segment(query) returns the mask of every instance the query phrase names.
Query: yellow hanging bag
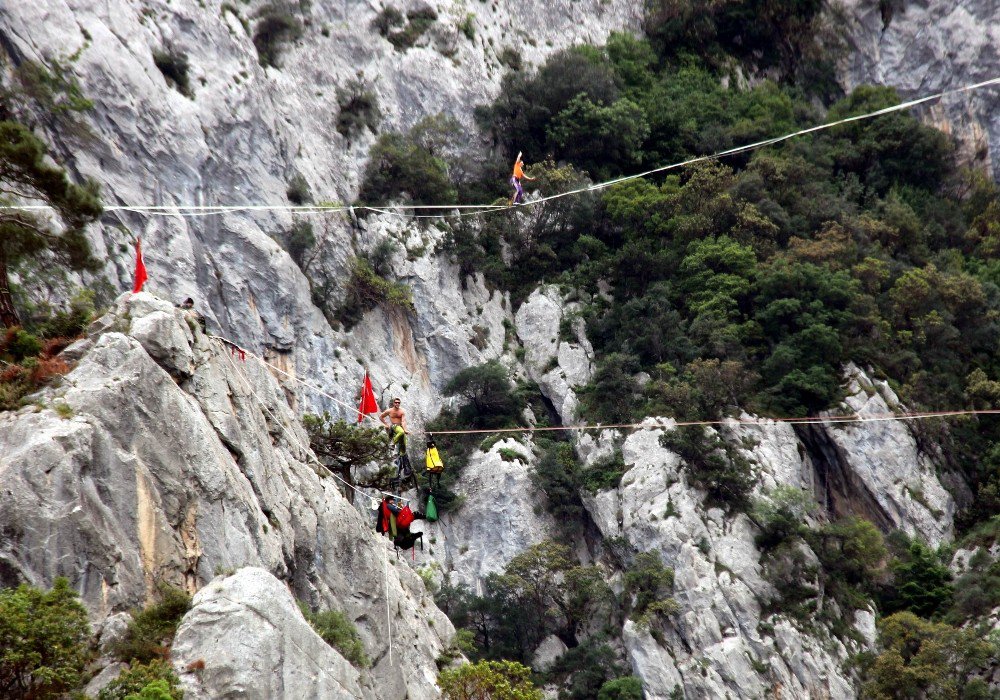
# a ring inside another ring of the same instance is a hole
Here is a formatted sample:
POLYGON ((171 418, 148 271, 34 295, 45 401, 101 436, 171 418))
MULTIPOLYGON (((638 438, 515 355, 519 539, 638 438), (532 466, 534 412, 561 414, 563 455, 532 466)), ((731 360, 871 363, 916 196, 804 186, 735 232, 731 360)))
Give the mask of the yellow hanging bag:
POLYGON ((432 473, 441 473, 445 469, 437 448, 432 443, 427 446, 425 461, 426 463, 426 471, 432 473))

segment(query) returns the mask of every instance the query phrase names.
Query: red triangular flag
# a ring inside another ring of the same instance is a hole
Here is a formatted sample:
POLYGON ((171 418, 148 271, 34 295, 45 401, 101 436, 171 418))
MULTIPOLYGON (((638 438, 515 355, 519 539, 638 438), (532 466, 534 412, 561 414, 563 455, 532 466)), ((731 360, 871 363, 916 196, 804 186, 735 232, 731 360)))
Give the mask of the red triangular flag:
POLYGON ((136 245, 136 258, 135 279, 133 293, 137 293, 141 291, 145 282, 147 281, 147 273, 142 254, 141 247, 141 241, 137 238, 136 245))
POLYGON ((358 411, 358 423, 361 423, 365 415, 379 412, 379 408, 368 373, 366 371, 363 384, 361 396, 361 401, 358 411))

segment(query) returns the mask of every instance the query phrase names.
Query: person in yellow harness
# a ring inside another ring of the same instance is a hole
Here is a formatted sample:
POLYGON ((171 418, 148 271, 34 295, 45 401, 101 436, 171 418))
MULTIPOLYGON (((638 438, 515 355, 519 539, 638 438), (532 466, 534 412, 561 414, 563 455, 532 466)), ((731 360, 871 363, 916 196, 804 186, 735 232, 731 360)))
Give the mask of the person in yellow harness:
POLYGON ((514 193, 510 201, 510 205, 523 204, 524 200, 524 190, 521 182, 522 178, 528 180, 535 180, 535 178, 526 175, 524 171, 524 167, 522 159, 522 154, 519 150, 513 169, 512 176, 510 181, 514 189, 514 193))

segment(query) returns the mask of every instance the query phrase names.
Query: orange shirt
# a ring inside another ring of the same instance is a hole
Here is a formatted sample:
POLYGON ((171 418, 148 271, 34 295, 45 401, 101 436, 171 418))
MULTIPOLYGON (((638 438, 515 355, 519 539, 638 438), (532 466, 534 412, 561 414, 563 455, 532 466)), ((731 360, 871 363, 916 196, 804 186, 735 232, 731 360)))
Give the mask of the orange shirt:
POLYGON ((520 178, 524 177, 524 173, 522 163, 521 161, 517 161, 514 166, 513 173, 513 177, 520 179, 520 178))

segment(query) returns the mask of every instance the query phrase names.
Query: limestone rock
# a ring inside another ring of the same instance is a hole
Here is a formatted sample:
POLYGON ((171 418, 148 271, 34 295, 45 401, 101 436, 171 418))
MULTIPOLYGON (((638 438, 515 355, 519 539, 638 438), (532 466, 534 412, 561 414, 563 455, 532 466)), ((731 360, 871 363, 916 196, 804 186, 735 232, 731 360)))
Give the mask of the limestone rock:
POLYGON ((585 335, 582 318, 572 316, 577 306, 564 304, 556 286, 550 286, 536 289, 516 312, 515 319, 518 336, 525 348, 525 364, 530 378, 537 383, 545 396, 549 399, 564 422, 571 423, 576 417, 578 401, 574 390, 588 383, 593 371, 593 349, 585 335), (569 323, 573 339, 564 341, 561 329, 564 323, 569 323))
MULTIPOLYGON (((997 47, 1000 42, 1000 7, 996 3, 977 0, 919 3, 909 2, 887 3, 876 0, 846 0, 836 21, 843 29, 849 46, 842 58, 839 71, 841 84, 850 91, 860 84, 880 84, 896 88, 903 100, 961 87, 996 77, 1000 58, 997 47)), ((1000 176, 1000 112, 996 108, 996 86, 979 91, 956 94, 918 110, 923 120, 958 138, 967 161, 979 162, 991 169, 994 177, 1000 176)))
POLYGON ((463 504, 456 512, 443 515, 439 525, 423 523, 423 528, 434 534, 436 541, 433 557, 454 583, 464 583, 476 591, 478 582, 489 574, 501 572, 511 559, 532 545, 551 537, 557 532, 557 524, 545 507, 544 497, 534 487, 529 474, 536 461, 531 448, 509 437, 498 442, 486 452, 475 452, 462 475, 460 490, 465 499, 463 504), (499 453, 504 449, 523 455, 521 459, 505 460, 499 453))
MULTIPOLYGON (((813 436, 820 434, 825 438, 817 442, 818 452, 826 456, 827 481, 833 484, 840 480, 845 482, 846 489, 855 495, 847 497, 855 502, 842 504, 841 513, 858 510, 872 518, 885 530, 898 527, 911 535, 918 535, 934 547, 953 538, 953 519, 956 509, 954 500, 938 479, 936 461, 921 449, 906 423, 899 421, 877 421, 865 423, 829 423, 810 431, 813 436)), ((862 371, 852 365, 847 370, 847 395, 842 412, 862 417, 883 416, 902 409, 898 399, 885 381, 871 381, 862 371)), ((835 497, 841 497, 835 488, 830 488, 835 497)))
POLYGON ((176 669, 181 675, 185 696, 194 699, 236 697, 251 699, 324 697, 349 699, 373 696, 370 691, 364 692, 360 684, 359 671, 318 636, 301 614, 288 587, 261 568, 243 568, 232 576, 216 578, 197 593, 177 632, 171 654, 176 669), (201 670, 186 670, 204 664, 201 670))
POLYGON ((449 621, 433 604, 418 576, 389 560, 385 542, 374 535, 369 518, 347 503, 332 479, 319 477, 304 433, 273 376, 258 363, 241 361, 197 330, 191 332, 181 311, 167 312, 139 296, 123 298, 107 327, 120 327, 125 314, 139 327, 160 328, 154 348, 170 347, 165 338, 184 338, 187 344, 170 350, 167 368, 177 367, 169 358, 192 357, 192 376, 180 383, 132 337, 111 330, 93 338, 93 346, 61 384, 39 394, 42 405, 57 400, 72 407, 68 420, 48 408, 0 414, 0 527, 0 570, 6 582, 26 581, 47 587, 56 576, 68 576, 96 621, 147 602, 160 579, 195 592, 222 570, 257 566, 289 582, 299 596, 318 607, 337 607, 355 621, 373 663, 371 697, 435 696, 436 658, 454 634, 449 621), (388 662, 388 623, 397 646, 408 650, 388 662), (170 317, 176 329, 162 328, 170 317))

